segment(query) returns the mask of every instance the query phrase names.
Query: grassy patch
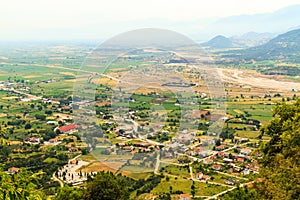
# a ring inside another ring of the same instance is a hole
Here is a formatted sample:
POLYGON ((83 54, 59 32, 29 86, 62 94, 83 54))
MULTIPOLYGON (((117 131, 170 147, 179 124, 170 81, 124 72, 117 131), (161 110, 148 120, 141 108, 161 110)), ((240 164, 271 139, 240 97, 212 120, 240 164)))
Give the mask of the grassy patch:
POLYGON ((248 138, 253 139, 258 137, 260 133, 258 132, 260 131, 236 131, 236 135, 240 137, 248 138))
POLYGON ((171 165, 173 164, 166 166, 162 171, 168 174, 176 175, 182 177, 190 178, 190 175, 188 166, 182 167, 183 166, 171 165))
MULTIPOLYGON (((156 194, 169 193, 171 187, 173 192, 176 191, 181 191, 185 193, 191 194, 191 190, 192 182, 193 181, 181 178, 174 179, 176 178, 172 177, 168 179, 170 180, 164 179, 162 180, 160 184, 151 191, 152 194, 156 194)), ((227 187, 208 184, 201 182, 195 182, 196 192, 196 196, 210 196, 221 192, 227 189, 227 187)))
POLYGON ((136 173, 140 173, 151 172, 155 169, 151 168, 143 167, 135 165, 131 165, 129 166, 125 166, 120 169, 120 171, 125 172, 136 173))

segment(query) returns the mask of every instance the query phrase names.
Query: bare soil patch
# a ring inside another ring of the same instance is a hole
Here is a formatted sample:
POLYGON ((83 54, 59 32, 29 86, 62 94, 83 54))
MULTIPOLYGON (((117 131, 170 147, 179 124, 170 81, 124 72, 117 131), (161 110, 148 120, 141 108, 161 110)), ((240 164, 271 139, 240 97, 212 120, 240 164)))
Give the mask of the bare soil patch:
POLYGON ((220 68, 218 70, 220 74, 220 75, 224 81, 232 83, 236 83, 243 86, 250 86, 258 88, 262 88, 267 89, 281 91, 291 91, 292 89, 299 90, 300 90, 300 83, 295 82, 291 81, 285 80, 279 76, 273 76, 263 75, 259 73, 254 70, 246 70, 236 69, 220 68))

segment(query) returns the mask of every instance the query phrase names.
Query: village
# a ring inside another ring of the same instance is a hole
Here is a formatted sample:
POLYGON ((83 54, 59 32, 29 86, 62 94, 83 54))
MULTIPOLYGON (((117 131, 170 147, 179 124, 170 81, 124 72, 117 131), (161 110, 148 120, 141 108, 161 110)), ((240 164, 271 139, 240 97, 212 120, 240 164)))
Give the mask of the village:
MULTIPOLYGON (((142 122, 137 110, 128 112, 123 116, 112 118, 107 118, 107 114, 98 114, 102 120, 99 124, 83 122, 73 119, 73 108, 84 109, 86 114, 94 111, 85 108, 96 103, 91 101, 73 102, 71 98, 62 98, 61 100, 29 94, 30 88, 25 85, 21 83, 1 82, 1 90, 12 96, 18 101, 28 105, 32 109, 37 109, 38 113, 34 114, 34 119, 42 122, 42 127, 47 127, 52 130, 52 134, 48 134, 42 131, 33 131, 20 141, 25 144, 49 147, 62 146, 69 155, 69 161, 52 175, 60 184, 80 185, 87 181, 89 176, 94 176, 100 171, 105 170, 123 173, 149 173, 162 174, 173 177, 175 176, 182 177, 182 175, 166 170, 171 166, 182 168, 188 167, 188 176, 183 177, 187 179, 225 187, 231 189, 246 183, 252 183, 259 168, 257 161, 260 157, 260 153, 256 150, 259 144, 252 141, 248 138, 235 136, 230 138, 223 138, 214 133, 200 134, 196 131, 181 130, 177 133, 171 130, 163 130, 159 124, 148 123, 142 122), (83 133, 93 129, 102 133, 90 136, 83 133), (102 162, 102 167, 89 169, 94 162, 102 162), (90 160, 83 158, 87 153, 93 156, 90 160), (43 109, 44 114, 40 114, 43 109), (158 131, 153 131, 155 127, 158 131)), ((211 117, 209 111, 201 112, 201 119, 208 121, 211 117)), ((8 173, 13 174, 18 172, 20 168, 13 166, 8 169, 8 173)), ((25 123, 25 129, 33 130, 30 123, 25 123)), ((153 103, 164 103, 165 99, 163 100, 159 97, 153 103)), ((24 115, 27 120, 32 118, 28 112, 24 115)), ((10 116, 8 111, 3 110, 4 115, 10 116)), ((174 101, 174 105, 178 107, 178 103, 174 101)), ((223 118, 224 122, 230 118, 223 118)), ((188 194, 180 196, 185 198, 188 194)), ((172 124, 176 126, 177 122, 172 124)))
MULTIPOLYGON (((170 81, 155 88, 147 89, 143 88, 132 93, 122 86, 117 86, 115 82, 127 84, 132 80, 125 82, 108 74, 102 74, 85 70, 80 70, 83 89, 79 88, 71 90, 76 75, 64 67, 55 67, 52 79, 28 75, 29 79, 24 78, 12 77, 0 82, 0 104, 2 123, 2 131, 6 133, 3 144, 10 145, 11 150, 6 150, 10 155, 14 154, 13 159, 4 161, 6 173, 15 174, 23 168, 37 171, 41 169, 45 170, 47 179, 52 181, 60 187, 66 185, 83 188, 87 181, 101 171, 111 172, 132 178, 136 180, 147 180, 151 174, 162 178, 158 185, 149 192, 152 196, 168 193, 175 195, 182 199, 191 199, 191 184, 197 184, 194 196, 205 199, 213 199, 236 188, 245 186, 252 187, 253 182, 258 181, 259 161, 262 157, 259 147, 271 138, 267 135, 263 135, 259 128, 271 118, 272 99, 282 99, 279 94, 267 93, 263 90, 258 90, 259 95, 247 94, 248 89, 241 87, 240 91, 235 91, 230 94, 228 88, 229 99, 224 106, 210 98, 206 87, 200 83, 196 84, 170 81), (191 89, 196 89, 193 94, 179 93, 191 89), (90 98, 91 90, 85 90, 84 86, 96 90, 90 98), (179 182, 186 186, 177 188, 179 182), (54 93, 53 88, 59 88, 54 93), (167 89, 172 88, 173 92, 167 89), (211 128, 215 126, 221 128, 211 128)), ((198 72, 187 70, 192 80, 198 80, 198 72)), ((167 63, 166 66, 180 68, 179 63, 167 63)))

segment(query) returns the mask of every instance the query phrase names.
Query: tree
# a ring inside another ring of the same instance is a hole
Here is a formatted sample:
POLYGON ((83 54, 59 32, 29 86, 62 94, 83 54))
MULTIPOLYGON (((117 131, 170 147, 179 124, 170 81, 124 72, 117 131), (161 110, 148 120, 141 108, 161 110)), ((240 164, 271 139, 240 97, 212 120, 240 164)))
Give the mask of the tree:
POLYGON ((300 98, 295 103, 290 105, 283 103, 275 107, 273 114, 275 118, 264 128, 264 133, 269 135, 273 138, 262 148, 264 156, 260 173, 263 178, 263 183, 257 184, 256 189, 258 193, 262 196, 262 199, 299 199, 300 193, 300 151, 300 98))
POLYGON ((14 132, 14 130, 13 129, 9 129, 9 134, 13 134, 14 132))
POLYGON ((31 129, 31 124, 27 123, 25 126, 25 128, 26 130, 31 129))
POLYGON ((12 175, 5 173, 7 172, 0 171, 0 199, 6 200, 19 199, 25 199, 32 200, 34 199, 39 200, 46 199, 45 196, 38 188, 34 183, 36 183, 39 181, 39 177, 42 173, 33 173, 23 169, 22 169, 16 174, 12 175))
MULTIPOLYGON (((171 186, 169 186, 169 191, 171 195, 173 191, 173 187, 171 186)), ((168 176, 167 178, 169 178, 168 176)))
POLYGON ((220 146, 221 144, 220 138, 219 140, 218 138, 215 142, 216 147, 217 146, 220 146))
POLYGON ((83 155, 87 155, 88 154, 88 150, 85 148, 81 149, 82 156, 83 155))
POLYGON ((55 196, 55 200, 79 200, 83 199, 83 196, 84 190, 80 188, 72 187, 62 187, 64 188, 60 188, 56 197, 55 196))
POLYGON ((242 188, 238 187, 237 189, 230 192, 226 194, 222 197, 220 198, 223 200, 248 200, 261 199, 258 195, 254 189, 250 190, 248 190, 247 186, 246 188, 242 188))
POLYGON ((128 200, 129 198, 129 193, 127 189, 128 187, 125 180, 118 176, 117 177, 115 176, 111 173, 99 172, 93 180, 87 183, 87 186, 85 191, 84 198, 86 200, 128 200))
POLYGON ((52 113, 52 110, 45 110, 45 114, 50 115, 52 115, 53 111, 52 113))
POLYGON ((36 114, 35 117, 37 119, 44 121, 46 119, 46 115, 40 114, 36 114))
POLYGON ((191 186, 191 193, 193 197, 194 198, 196 191, 195 183, 194 180, 191 186))
POLYGON ((158 197, 155 198, 155 200, 171 200, 171 196, 168 192, 167 194, 163 194, 158 196, 158 197))

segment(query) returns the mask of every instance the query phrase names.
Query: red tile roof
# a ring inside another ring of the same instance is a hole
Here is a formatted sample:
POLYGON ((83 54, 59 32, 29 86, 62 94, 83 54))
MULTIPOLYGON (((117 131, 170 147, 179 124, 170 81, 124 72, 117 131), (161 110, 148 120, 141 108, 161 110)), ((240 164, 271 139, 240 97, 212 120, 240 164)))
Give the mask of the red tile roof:
POLYGON ((253 183, 249 182, 251 183, 247 183, 246 186, 250 188, 254 187, 253 186, 253 183))
POLYGON ((263 182, 263 178, 258 178, 257 181, 259 182, 263 182))
POLYGON ((17 171, 21 168, 14 167, 12 167, 8 169, 17 171))
POLYGON ((203 175, 202 179, 210 179, 210 176, 206 175, 203 175))
POLYGON ((180 198, 190 198, 190 195, 188 194, 182 194, 181 193, 180 198))
POLYGON ((62 133, 66 132, 70 131, 70 130, 78 128, 77 127, 77 125, 75 124, 68 124, 70 125, 63 126, 59 128, 60 132, 64 132, 62 133))
POLYGON ((213 165, 212 168, 216 170, 218 170, 222 168, 223 167, 219 164, 215 164, 217 165, 213 165))
POLYGON ((77 160, 75 159, 71 160, 70 159, 70 164, 76 164, 77 160))
POLYGON ((216 149, 217 150, 222 150, 226 148, 226 145, 219 145, 221 146, 217 146, 216 149))
POLYGON ((19 171, 21 169, 16 167, 12 167, 7 170, 10 172, 14 172, 15 173, 19 171))

